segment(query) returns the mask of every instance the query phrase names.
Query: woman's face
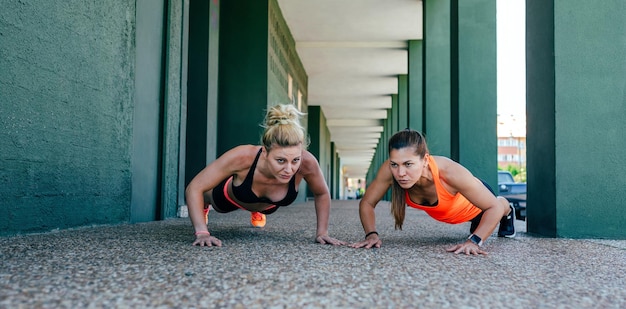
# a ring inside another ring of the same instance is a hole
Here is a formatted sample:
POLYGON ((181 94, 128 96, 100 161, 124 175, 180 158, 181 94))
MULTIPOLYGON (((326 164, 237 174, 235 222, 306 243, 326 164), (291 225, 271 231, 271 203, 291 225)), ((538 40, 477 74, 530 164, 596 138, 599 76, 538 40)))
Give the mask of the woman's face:
POLYGON ((392 149, 389 154, 390 168, 394 178, 403 189, 409 189, 420 179, 427 164, 428 153, 423 158, 415 154, 415 150, 412 146, 399 149, 392 149))
POLYGON ((267 158, 268 166, 272 174, 281 182, 288 183, 289 181, 298 170, 301 164, 302 146, 293 146, 287 147, 273 146, 267 154, 267 158))

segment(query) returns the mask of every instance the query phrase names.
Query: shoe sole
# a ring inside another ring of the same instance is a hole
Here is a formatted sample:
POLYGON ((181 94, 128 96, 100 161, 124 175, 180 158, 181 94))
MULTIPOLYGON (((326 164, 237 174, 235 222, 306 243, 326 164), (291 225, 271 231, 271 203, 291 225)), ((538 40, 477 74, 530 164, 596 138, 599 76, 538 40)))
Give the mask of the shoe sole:
MULTIPOLYGON (((257 228, 263 228, 266 224, 266 222, 260 222, 260 224, 256 224, 254 223, 256 222, 251 220, 250 222, 252 226, 252 227, 257 228)), ((258 222, 260 221, 255 221, 258 222)))

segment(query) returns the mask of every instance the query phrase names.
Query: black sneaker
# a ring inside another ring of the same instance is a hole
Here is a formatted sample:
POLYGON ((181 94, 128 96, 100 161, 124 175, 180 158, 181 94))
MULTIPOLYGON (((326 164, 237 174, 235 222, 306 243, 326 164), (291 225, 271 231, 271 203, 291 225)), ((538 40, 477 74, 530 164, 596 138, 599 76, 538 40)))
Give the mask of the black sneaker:
POLYGON ((498 236, 501 237, 513 238, 516 235, 514 223, 515 223, 515 210, 513 206, 509 205, 511 209, 510 214, 502 218, 499 225, 498 236))

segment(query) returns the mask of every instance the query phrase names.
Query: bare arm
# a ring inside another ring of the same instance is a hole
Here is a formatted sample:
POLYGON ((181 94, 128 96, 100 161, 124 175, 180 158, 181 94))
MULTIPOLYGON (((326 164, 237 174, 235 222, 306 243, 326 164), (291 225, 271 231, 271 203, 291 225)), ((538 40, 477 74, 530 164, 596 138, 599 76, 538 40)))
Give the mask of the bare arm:
MULTIPOLYGON (((436 158, 440 173, 440 177, 451 194, 458 192, 464 196, 474 205, 484 211, 483 215, 479 224, 474 233, 484 241, 491 235, 498 224, 508 206, 502 204, 507 204, 506 200, 496 197, 474 176, 463 166, 449 159, 441 157, 436 158)), ((474 244, 467 240, 463 245, 468 244, 474 244)))
POLYGON ((203 214, 204 202, 204 193, 214 188, 223 180, 230 176, 248 168, 252 161, 249 159, 250 155, 255 156, 259 146, 246 145, 236 147, 230 150, 211 163, 195 176, 186 188, 185 193, 190 219, 196 233, 196 240, 193 245, 210 246, 214 245, 221 246, 221 241, 210 235, 203 214))
MULTIPOLYGON (((359 213, 361 221, 365 234, 376 231, 375 216, 375 207, 382 198, 393 183, 393 176, 389 168, 389 162, 387 159, 381 166, 378 171, 376 178, 369 184, 365 193, 359 203, 359 213)), ((358 248, 362 247, 367 248, 376 247, 380 247, 382 243, 377 234, 370 234, 365 240, 352 244, 351 247, 358 248)))
POLYGON ((308 151, 303 151, 301 171, 304 179, 307 183, 309 188, 314 195, 314 200, 317 220, 316 241, 323 244, 342 245, 346 243, 333 238, 328 235, 328 229, 331 203, 330 194, 317 159, 308 151))

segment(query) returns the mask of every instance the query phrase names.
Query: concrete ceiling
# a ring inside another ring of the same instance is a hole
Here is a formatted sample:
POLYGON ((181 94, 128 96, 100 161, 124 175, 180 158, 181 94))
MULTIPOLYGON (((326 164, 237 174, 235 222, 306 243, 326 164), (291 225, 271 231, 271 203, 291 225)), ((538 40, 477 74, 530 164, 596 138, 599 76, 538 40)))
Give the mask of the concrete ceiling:
POLYGON ((320 106, 326 117, 331 139, 335 144, 346 178, 365 178, 383 129, 383 121, 387 116, 387 109, 391 108, 391 95, 397 93, 397 75, 407 74, 408 68, 407 40, 422 39, 422 1, 414 0, 278 0, 283 15, 296 42, 296 49, 308 76, 308 106, 320 106))

